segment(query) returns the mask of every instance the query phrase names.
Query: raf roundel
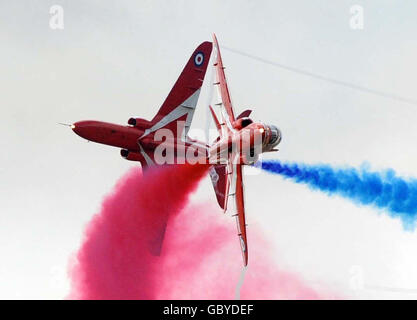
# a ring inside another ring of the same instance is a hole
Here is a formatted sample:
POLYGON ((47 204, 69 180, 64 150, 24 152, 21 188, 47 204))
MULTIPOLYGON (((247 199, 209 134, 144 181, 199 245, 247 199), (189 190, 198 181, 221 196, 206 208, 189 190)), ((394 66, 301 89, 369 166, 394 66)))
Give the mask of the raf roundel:
POLYGON ((204 60, 204 54, 202 52, 198 52, 195 56, 194 58, 194 62, 196 66, 201 66, 203 64, 204 60))

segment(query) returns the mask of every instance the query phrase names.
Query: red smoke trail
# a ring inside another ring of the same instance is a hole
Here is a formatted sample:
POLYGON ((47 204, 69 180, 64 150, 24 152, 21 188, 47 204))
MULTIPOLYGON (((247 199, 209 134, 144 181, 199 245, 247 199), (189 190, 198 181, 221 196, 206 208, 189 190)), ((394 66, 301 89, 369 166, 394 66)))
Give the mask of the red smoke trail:
POLYGON ((154 239, 161 226, 169 217, 177 214, 185 205, 190 192, 195 189, 199 180, 205 173, 207 168, 201 165, 195 166, 183 165, 175 167, 163 167, 156 169, 149 169, 143 177, 139 169, 133 170, 118 182, 112 194, 104 200, 100 213, 95 215, 87 228, 84 242, 76 257, 75 265, 71 269, 72 285, 72 292, 69 298, 84 299, 154 299, 157 289, 154 277, 161 258, 153 256, 149 253, 149 241, 154 239))
MULTIPOLYGON (((106 198, 99 213, 92 219, 87 228, 84 241, 71 268, 72 288, 70 298, 75 299, 233 299, 242 266, 239 243, 236 238, 236 228, 233 220, 221 214, 217 208, 209 204, 185 207, 189 196, 205 173, 207 167, 183 165, 166 167, 148 171, 143 177, 138 169, 132 170, 118 182, 112 194, 106 198), (169 219, 162 250, 161 256, 150 255, 148 244, 150 239, 154 239, 161 225, 169 219)), ((241 292, 241 299, 309 299, 324 298, 306 286, 295 276, 278 270, 268 258, 268 251, 264 242, 251 229, 250 249, 251 253, 250 263, 241 292)))
MULTIPOLYGON (((165 255, 162 265, 163 271, 157 275, 159 286, 156 299, 234 299, 235 291, 242 269, 242 260, 235 221, 228 216, 223 215, 221 210, 210 204, 189 206, 171 221, 166 234, 168 240, 164 245, 165 255)), ((250 260, 241 291, 240 299, 322 299, 326 297, 309 288, 295 275, 278 269, 269 255, 272 251, 268 244, 261 237, 259 232, 251 224, 249 248, 250 260)), ((325 298, 331 298, 330 294, 325 298)))

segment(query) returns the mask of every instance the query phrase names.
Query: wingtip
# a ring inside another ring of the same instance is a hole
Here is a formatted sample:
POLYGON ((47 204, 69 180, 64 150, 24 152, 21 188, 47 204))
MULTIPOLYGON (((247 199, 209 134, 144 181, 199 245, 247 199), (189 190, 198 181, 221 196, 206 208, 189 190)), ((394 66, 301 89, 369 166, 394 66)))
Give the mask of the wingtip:
POLYGON ((248 258, 244 259, 243 266, 245 268, 247 268, 248 264, 248 259, 246 259, 248 258))
POLYGON ((213 42, 216 47, 218 47, 218 43, 217 38, 215 33, 214 32, 212 36, 213 38, 213 42))

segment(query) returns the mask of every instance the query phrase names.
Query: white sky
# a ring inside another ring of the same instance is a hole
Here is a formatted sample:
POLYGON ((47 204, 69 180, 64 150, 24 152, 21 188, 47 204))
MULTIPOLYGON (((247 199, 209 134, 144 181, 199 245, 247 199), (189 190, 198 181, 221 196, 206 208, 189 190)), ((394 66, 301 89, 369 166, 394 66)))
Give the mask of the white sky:
MULTIPOLYGON (((351 1, 206 1, 0 1, 0 88, 1 124, 0 187, 0 298, 64 298, 69 289, 66 270, 69 257, 79 246, 83 228, 98 208, 103 197, 126 170, 136 164, 121 159, 117 149, 86 142, 56 123, 94 119, 124 124, 132 115, 151 119, 163 101, 195 47, 216 32, 221 44, 274 61, 334 78, 416 99, 417 45, 415 38, 417 3, 413 1, 351 1), (50 30, 49 25, 49 7, 56 4, 64 7, 65 30, 50 30), (364 30, 351 30, 349 7, 354 4, 364 5, 364 30)), ((310 285, 316 288, 331 288, 342 296, 361 298, 417 298, 417 232, 405 232, 400 223, 373 209, 356 206, 346 200, 330 197, 274 176, 262 173, 246 177, 246 190, 248 223, 262 229, 275 245, 273 255, 281 266, 300 273, 310 285), (350 284, 362 271, 365 288, 354 290, 350 284), (398 288, 394 291, 376 291, 376 287, 398 288)), ((359 92, 270 66, 224 50, 223 57, 236 113, 251 107, 253 118, 278 125, 284 134, 280 152, 269 157, 302 162, 359 165, 366 160, 376 169, 392 167, 404 176, 417 176, 417 125, 417 106, 359 92)), ((204 127, 206 112, 203 92, 193 126, 204 127)), ((215 198, 209 181, 205 179, 195 198, 202 199, 215 198)))

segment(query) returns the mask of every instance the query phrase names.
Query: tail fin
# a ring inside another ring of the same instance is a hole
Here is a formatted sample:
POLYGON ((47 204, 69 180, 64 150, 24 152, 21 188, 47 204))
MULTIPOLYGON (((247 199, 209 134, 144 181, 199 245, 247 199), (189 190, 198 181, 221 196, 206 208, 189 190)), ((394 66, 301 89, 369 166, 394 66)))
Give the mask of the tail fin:
POLYGON ((175 136, 182 136, 185 138, 189 129, 192 120, 208 65, 212 48, 212 42, 204 42, 197 47, 191 56, 178 79, 174 85, 166 99, 151 122, 152 126, 145 131, 144 136, 145 136, 161 128, 166 128, 171 130, 175 136), (184 121, 184 127, 180 129, 183 132, 177 133, 178 121, 184 121))

